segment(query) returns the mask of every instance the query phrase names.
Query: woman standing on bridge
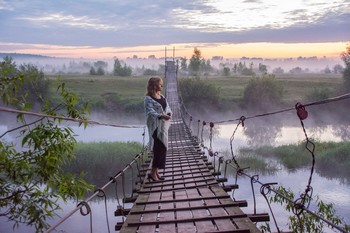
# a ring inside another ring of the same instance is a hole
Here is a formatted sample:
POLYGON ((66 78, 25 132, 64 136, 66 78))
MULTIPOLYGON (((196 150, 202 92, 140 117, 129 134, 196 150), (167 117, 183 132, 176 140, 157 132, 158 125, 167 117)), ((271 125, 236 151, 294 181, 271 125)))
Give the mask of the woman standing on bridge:
POLYGON ((168 146, 168 130, 170 126, 170 120, 172 112, 166 99, 161 93, 163 86, 163 80, 159 77, 151 77, 148 81, 146 94, 144 100, 144 104, 146 116, 146 120, 149 133, 149 147, 153 154, 152 168, 151 172, 148 176, 148 179, 153 181, 164 180, 164 178, 159 175, 158 169, 165 169, 166 154, 168 146))

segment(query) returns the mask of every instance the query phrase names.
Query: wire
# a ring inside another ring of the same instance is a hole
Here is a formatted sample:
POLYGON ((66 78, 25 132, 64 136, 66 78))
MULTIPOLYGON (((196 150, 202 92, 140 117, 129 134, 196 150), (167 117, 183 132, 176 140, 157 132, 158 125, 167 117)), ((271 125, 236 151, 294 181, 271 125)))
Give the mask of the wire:
POLYGON ((20 110, 4 107, 0 106, 0 111, 5 112, 21 114, 34 116, 51 118, 56 119, 64 120, 69 121, 81 123, 86 123, 94 125, 98 125, 115 127, 122 128, 143 128, 146 126, 142 125, 139 126, 135 125, 121 125, 106 123, 90 120, 85 120, 76 118, 72 118, 68 117, 51 115, 40 113, 33 112, 20 110))

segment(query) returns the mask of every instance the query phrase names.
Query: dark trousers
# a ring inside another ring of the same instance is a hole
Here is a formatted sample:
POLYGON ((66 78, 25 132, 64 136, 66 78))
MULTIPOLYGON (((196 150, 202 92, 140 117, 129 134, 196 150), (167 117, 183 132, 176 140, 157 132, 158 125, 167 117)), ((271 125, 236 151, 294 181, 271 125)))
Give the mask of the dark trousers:
POLYGON ((166 148, 162 142, 157 138, 157 129, 156 129, 153 134, 152 137, 154 139, 153 152, 153 157, 152 168, 156 168, 163 169, 165 168, 166 156, 166 152, 167 152, 166 148))

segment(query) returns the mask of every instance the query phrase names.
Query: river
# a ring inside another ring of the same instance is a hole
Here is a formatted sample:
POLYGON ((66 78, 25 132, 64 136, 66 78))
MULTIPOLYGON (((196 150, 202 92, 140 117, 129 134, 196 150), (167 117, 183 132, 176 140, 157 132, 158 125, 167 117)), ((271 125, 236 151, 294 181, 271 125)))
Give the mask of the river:
MULTIPOLYGON (((349 140, 349 126, 325 124, 321 127, 313 124, 305 124, 305 132, 298 121, 290 123, 290 125, 280 124, 276 124, 279 126, 266 126, 266 122, 262 125, 260 121, 254 124, 245 123, 245 127, 239 126, 236 131, 232 143, 235 153, 242 147, 251 147, 263 145, 281 145, 301 142, 305 140, 305 133, 311 138, 316 138, 321 141, 336 141, 349 140)), ((346 223, 350 224, 350 186, 349 182, 344 182, 338 179, 327 178, 320 175, 316 171, 313 176, 312 182, 312 186, 314 190, 313 195, 317 195, 322 200, 327 203, 333 202, 338 215, 343 217, 346 223)), ((135 141, 143 143, 143 128, 117 128, 105 126, 90 126, 85 129, 72 125, 77 141, 89 142, 96 141, 135 141)), ((262 183, 271 182, 277 182, 278 184, 291 189, 295 193, 302 193, 305 189, 310 172, 308 169, 301 169, 290 171, 282 167, 274 174, 265 174, 259 175, 259 179, 262 183)), ((216 124, 211 143, 214 151, 221 152, 230 150, 230 139, 237 125, 236 123, 216 124)), ((59 227, 57 232, 90 232, 90 221, 88 216, 82 216, 77 212, 66 222, 59 227)), ((93 226, 94 232, 107 232, 104 200, 100 200, 91 203, 92 210, 93 226)), ((237 199, 243 199, 248 201, 248 206, 242 209, 247 213, 253 213, 254 209, 252 193, 250 181, 247 177, 241 177, 238 179, 239 189, 235 191, 234 196, 237 199)), ((114 226, 117 222, 122 221, 120 217, 114 217, 114 212, 118 202, 114 199, 107 199, 109 225, 112 233, 114 230, 114 226)), ((273 208, 280 230, 287 230, 287 221, 288 213, 282 209, 279 205, 274 204, 273 208)), ((11 232, 21 233, 24 232, 34 232, 34 230, 22 226, 13 230, 11 223, 7 223, 4 218, 0 218, 0 233, 11 232)), ((269 212, 268 206, 263 198, 259 193, 260 186, 255 185, 255 192, 257 200, 257 204, 256 209, 258 213, 269 212)), ((63 216, 76 207, 75 201, 70 203, 61 203, 62 210, 58 215, 63 216)), ((235 180, 234 174, 229 174, 227 184, 233 184, 235 180)), ((7 130, 7 126, 0 126, 0 134, 7 130)), ((206 134, 205 143, 208 147, 210 142, 206 134)), ((59 219, 51 219, 50 224, 55 223, 59 219)), ((193 126, 193 133, 195 134, 199 131, 193 126)), ((11 136, 6 136, 6 140, 12 140, 11 136)), ((272 218, 270 223, 274 230, 272 218)))

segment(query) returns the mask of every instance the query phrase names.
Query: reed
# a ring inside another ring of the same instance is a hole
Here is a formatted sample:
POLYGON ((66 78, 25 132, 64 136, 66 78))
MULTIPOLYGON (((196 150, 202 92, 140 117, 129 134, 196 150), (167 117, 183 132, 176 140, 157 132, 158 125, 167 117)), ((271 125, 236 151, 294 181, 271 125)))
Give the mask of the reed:
MULTIPOLYGON (((350 182, 350 141, 334 142, 326 142, 312 141, 315 145, 315 151, 314 149, 316 173, 329 178, 339 178, 346 182, 350 182)), ((268 146, 261 147, 253 150, 249 149, 251 153, 256 153, 256 155, 266 158, 273 158, 280 162, 285 167, 291 170, 304 168, 310 166, 312 162, 312 156, 305 146, 305 142, 301 142, 297 144, 284 145, 276 147, 268 146)))
POLYGON ((108 182, 109 178, 114 176, 118 172, 123 169, 126 165, 130 163, 135 156, 142 151, 142 144, 135 142, 93 142, 87 143, 79 142, 76 147, 74 151, 74 158, 70 164, 64 168, 68 171, 77 174, 84 174, 84 178, 90 183, 95 184, 102 184, 108 182))

